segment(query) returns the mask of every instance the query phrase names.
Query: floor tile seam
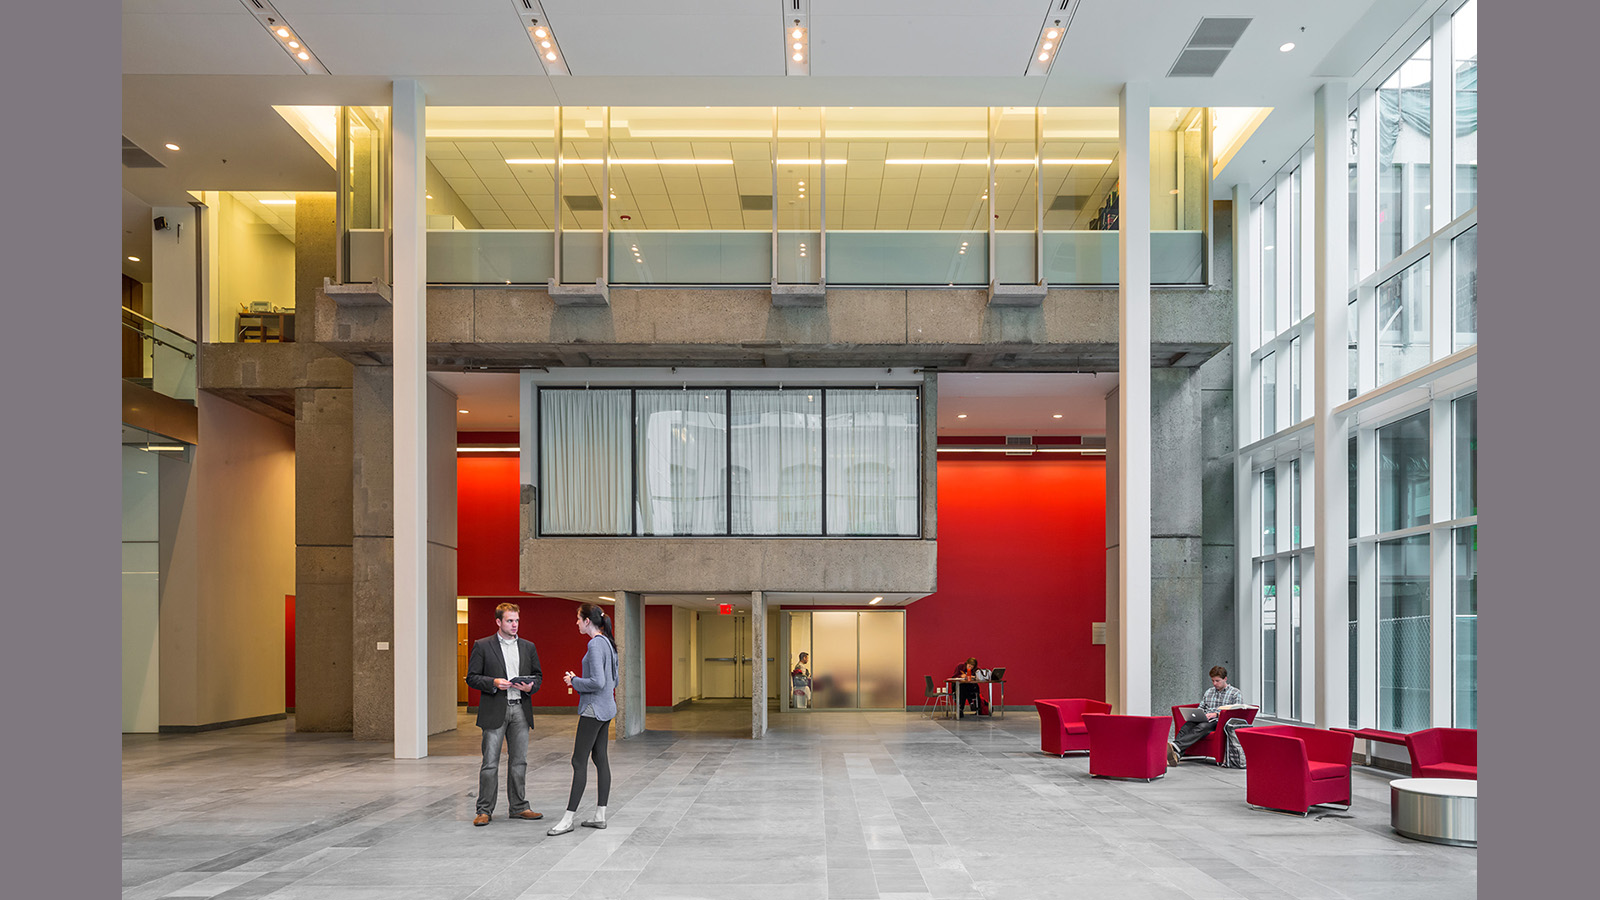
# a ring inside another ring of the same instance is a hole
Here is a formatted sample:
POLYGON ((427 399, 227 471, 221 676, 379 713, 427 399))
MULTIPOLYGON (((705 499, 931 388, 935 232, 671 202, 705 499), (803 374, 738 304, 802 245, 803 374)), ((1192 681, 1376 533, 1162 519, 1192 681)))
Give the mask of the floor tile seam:
POLYGON ((212 858, 195 867, 191 867, 191 871, 225 871, 243 863, 325 833, 360 819, 371 812, 388 807, 388 801, 377 800, 355 807, 324 822, 316 822, 301 826, 257 842, 248 847, 212 858), (238 862, 218 868, 211 868, 237 856, 238 862))

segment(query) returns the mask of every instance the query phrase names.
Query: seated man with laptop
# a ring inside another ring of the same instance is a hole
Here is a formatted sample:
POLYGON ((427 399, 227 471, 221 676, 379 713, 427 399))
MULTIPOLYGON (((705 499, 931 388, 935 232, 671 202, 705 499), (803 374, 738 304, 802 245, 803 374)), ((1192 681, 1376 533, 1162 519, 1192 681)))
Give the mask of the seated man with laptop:
POLYGON ((1219 665, 1211 668, 1209 673, 1212 686, 1205 691, 1198 707, 1184 710, 1186 721, 1169 743, 1168 760, 1170 765, 1176 765, 1179 759, 1187 749, 1204 738, 1215 729, 1219 718, 1219 710, 1245 706, 1241 691, 1227 682, 1228 673, 1225 667, 1219 665))

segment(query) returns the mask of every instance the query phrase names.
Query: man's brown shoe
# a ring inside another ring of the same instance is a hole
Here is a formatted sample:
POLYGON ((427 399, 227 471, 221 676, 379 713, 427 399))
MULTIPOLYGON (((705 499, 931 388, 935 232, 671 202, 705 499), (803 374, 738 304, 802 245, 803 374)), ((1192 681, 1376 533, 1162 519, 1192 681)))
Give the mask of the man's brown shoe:
POLYGON ((472 824, 475 826, 484 826, 488 824, 490 820, 490 816, 487 814, 479 814, 473 819, 472 824))
POLYGON ((510 818, 514 819, 535 820, 543 818, 543 814, 529 809, 516 814, 511 815, 510 818))

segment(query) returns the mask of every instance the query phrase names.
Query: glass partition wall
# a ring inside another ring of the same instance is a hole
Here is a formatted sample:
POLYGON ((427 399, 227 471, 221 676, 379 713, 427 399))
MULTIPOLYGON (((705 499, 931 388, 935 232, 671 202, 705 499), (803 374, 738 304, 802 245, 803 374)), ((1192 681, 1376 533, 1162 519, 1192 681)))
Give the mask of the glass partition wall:
MULTIPOLYGON (((565 284, 767 286, 772 284, 979 287, 995 284, 1109 285, 1117 283, 1117 111, 1113 108, 776 108, 622 107, 429 107, 426 123, 428 279, 432 284, 565 284)), ((1205 284, 1208 273, 1210 110, 1152 109, 1152 281, 1157 284, 1205 284)), ((344 111, 351 280, 368 280, 388 264, 381 260, 381 205, 361 166, 387 117, 372 110, 344 111)))
POLYGON ((805 708, 816 710, 866 709, 904 709, 906 701, 905 616, 902 610, 814 610, 788 612, 790 661, 787 671, 791 671, 801 652, 807 652, 812 681, 805 708))

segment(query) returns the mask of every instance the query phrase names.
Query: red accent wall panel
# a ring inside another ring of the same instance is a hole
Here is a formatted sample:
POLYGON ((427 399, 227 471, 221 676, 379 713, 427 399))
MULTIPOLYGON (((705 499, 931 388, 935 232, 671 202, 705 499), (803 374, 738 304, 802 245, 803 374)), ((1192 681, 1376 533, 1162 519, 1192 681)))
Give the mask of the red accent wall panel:
POLYGON ((285 604, 285 702, 286 710, 295 708, 295 595, 287 593, 285 604))
MULTIPOLYGON (((520 485, 519 460, 515 457, 480 457, 458 456, 458 546, 457 551, 458 597, 491 596, 502 598, 522 595, 519 586, 520 485)), ((471 636, 480 637, 489 632, 472 631, 471 636)))
POLYGON ((1090 644, 1092 623, 1105 620, 1105 468, 1103 460, 1025 458, 1016 460, 938 460, 938 592, 907 607, 907 703, 922 705, 925 674, 934 676, 936 683, 968 656, 977 656, 982 667, 1007 666, 1006 701, 1011 706, 1046 697, 1104 697, 1104 646, 1090 644))
MULTIPOLYGON (((524 595, 517 597, 474 597, 468 599, 468 635, 471 642, 495 633, 494 609, 499 603, 509 601, 519 605, 519 636, 535 642, 545 679, 540 691, 532 697, 535 707, 577 706, 577 694, 569 694, 560 677, 567 669, 579 673, 588 639, 578 632, 576 627, 577 601, 524 595)), ((670 606, 646 606, 646 706, 670 706, 672 693, 672 610, 670 606)), ((478 706, 480 692, 469 688, 468 705, 478 706)))

